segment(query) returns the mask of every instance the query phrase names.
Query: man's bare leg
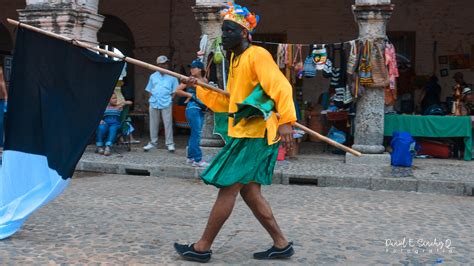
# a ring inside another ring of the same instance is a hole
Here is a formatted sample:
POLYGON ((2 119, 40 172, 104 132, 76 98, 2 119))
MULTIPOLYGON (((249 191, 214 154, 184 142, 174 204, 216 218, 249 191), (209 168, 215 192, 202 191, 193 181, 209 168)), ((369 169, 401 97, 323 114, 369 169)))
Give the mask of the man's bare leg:
POLYGON ((271 208, 269 204, 266 200, 261 193, 261 185, 256 183, 250 183, 244 186, 240 191, 242 197, 255 216, 262 225, 267 231, 270 235, 274 242, 274 246, 278 248, 283 248, 288 245, 288 241, 284 236, 272 212, 271 208))
POLYGON ((225 222, 231 214, 234 207, 237 195, 244 185, 242 184, 234 184, 234 185, 220 189, 216 200, 210 214, 206 227, 200 240, 194 244, 194 249, 199 252, 209 251, 215 238, 225 222))

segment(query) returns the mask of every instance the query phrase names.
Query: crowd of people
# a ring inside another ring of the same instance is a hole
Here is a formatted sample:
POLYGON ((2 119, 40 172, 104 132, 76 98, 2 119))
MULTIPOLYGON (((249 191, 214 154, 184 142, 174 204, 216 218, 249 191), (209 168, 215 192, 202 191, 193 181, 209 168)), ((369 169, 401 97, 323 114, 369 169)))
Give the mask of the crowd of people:
POLYGON ((424 115, 455 115, 459 116, 474 115, 472 92, 471 88, 464 80, 464 75, 460 72, 456 72, 453 76, 454 85, 453 88, 453 93, 448 102, 446 108, 442 106, 441 96, 442 92, 442 88, 439 84, 439 80, 435 75, 431 76, 423 87, 419 99, 414 104, 419 107, 417 111, 424 115))
MULTIPOLYGON (((172 113, 173 99, 176 97, 184 97, 186 105, 185 114, 187 120, 190 127, 190 136, 188 142, 188 146, 186 162, 197 167, 206 167, 210 164, 204 160, 200 145, 201 135, 204 118, 204 113, 207 108, 196 96, 196 87, 184 83, 180 83, 177 78, 158 72, 154 72, 150 77, 145 89, 149 94, 149 121, 150 141, 142 148, 146 152, 157 148, 160 126, 161 121, 164 126, 165 144, 169 152, 175 152, 175 145, 173 137, 173 111, 172 113)), ((96 153, 108 156, 111 154, 111 146, 115 143, 120 135, 122 128, 122 113, 124 106, 133 104, 133 102, 125 100, 119 89, 112 95, 104 113, 103 119, 101 120, 96 132, 96 153)), ((205 65, 199 60, 195 60, 189 65, 191 76, 199 80, 207 83, 205 76, 205 65)), ((169 69, 170 65, 167 56, 161 55, 156 60, 158 68, 169 69)))

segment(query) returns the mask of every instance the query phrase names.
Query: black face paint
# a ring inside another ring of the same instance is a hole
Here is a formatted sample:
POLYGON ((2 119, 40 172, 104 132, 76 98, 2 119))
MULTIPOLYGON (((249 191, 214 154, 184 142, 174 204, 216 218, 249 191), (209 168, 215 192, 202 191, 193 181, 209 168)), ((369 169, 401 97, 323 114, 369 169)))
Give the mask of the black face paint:
POLYGON ((222 29, 222 43, 225 50, 231 51, 236 50, 237 47, 241 44, 243 39, 242 34, 242 32, 243 28, 238 24, 231 21, 226 20, 223 22, 222 29))

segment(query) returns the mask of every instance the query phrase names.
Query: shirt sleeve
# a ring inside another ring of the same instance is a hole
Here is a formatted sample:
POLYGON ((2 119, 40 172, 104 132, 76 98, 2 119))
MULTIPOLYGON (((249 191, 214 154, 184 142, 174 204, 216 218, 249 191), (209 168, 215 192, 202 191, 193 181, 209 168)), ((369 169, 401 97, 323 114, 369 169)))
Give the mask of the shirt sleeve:
POLYGON ((171 79, 173 79, 172 86, 172 93, 175 93, 177 88, 179 85, 178 79, 174 77, 171 79))
POLYGON ((289 123, 294 124, 297 120, 293 98, 292 87, 286 78, 277 66, 269 52, 262 48, 258 49, 253 59, 252 65, 262 88, 266 93, 275 103, 276 110, 280 117, 278 125, 289 123))
POLYGON ((151 93, 152 91, 153 84, 152 77, 151 75, 149 79, 149 80, 145 89, 146 91, 151 93))
POLYGON ((228 112, 229 110, 229 97, 218 92, 203 88, 200 86, 196 86, 196 95, 198 99, 214 112, 228 112))

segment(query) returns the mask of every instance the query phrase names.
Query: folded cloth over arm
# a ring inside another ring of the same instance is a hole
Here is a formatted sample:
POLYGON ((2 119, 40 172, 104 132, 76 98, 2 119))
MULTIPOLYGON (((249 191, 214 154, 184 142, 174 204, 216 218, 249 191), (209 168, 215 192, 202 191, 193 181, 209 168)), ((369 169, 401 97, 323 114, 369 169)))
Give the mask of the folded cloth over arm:
POLYGON ((234 118, 233 124, 234 126, 238 123, 243 119, 249 119, 259 117, 263 117, 264 120, 268 120, 272 114, 274 110, 275 104, 273 100, 264 92, 260 84, 258 84, 255 88, 253 92, 241 103, 237 103, 238 111, 234 113, 228 114, 234 118))
MULTIPOLYGON (((290 123, 293 124, 297 121, 294 103, 292 96, 292 88, 289 82, 281 72, 268 51, 260 47, 252 45, 234 60, 229 72, 229 77, 227 85, 227 90, 230 94, 229 98, 214 91, 199 88, 197 94, 198 98, 212 110, 216 115, 216 119, 224 112, 233 114, 227 118, 228 122, 228 135, 233 138, 266 138, 268 146, 278 142, 277 133, 279 125, 290 123), (234 122, 235 117, 240 120, 234 122), (270 112, 273 108, 274 112, 270 112), (266 100, 271 100, 271 103, 266 100), (272 105, 266 106, 269 103, 272 105), (279 117, 275 114, 278 113, 279 117)), ((225 121, 223 115, 220 120, 225 121)))

